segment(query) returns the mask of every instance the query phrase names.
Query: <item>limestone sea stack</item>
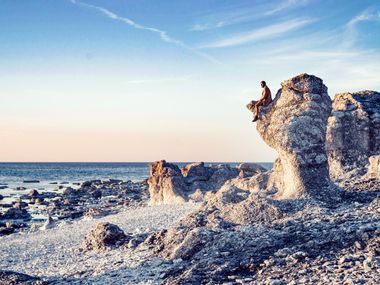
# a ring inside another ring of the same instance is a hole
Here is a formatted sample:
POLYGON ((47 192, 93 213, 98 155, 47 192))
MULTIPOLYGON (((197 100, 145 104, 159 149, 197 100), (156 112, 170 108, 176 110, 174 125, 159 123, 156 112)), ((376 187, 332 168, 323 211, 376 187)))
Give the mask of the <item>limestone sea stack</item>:
POLYGON ((277 93, 273 102, 268 106, 262 109, 257 125, 257 130, 266 143, 277 151, 279 155, 279 159, 273 172, 278 198, 283 199, 310 196, 316 197, 324 195, 323 192, 329 191, 330 183, 328 161, 325 146, 327 121, 331 111, 331 100, 327 92, 327 88, 321 79, 313 75, 301 74, 291 79, 281 82, 281 88, 277 93))
POLYGON ((380 154, 380 93, 373 91, 360 91, 360 92, 336 94, 333 103, 332 113, 328 120, 327 139, 327 147, 329 156, 330 172, 332 179, 338 179, 356 177, 365 175, 368 169, 370 177, 380 177, 380 169, 375 156, 380 154))

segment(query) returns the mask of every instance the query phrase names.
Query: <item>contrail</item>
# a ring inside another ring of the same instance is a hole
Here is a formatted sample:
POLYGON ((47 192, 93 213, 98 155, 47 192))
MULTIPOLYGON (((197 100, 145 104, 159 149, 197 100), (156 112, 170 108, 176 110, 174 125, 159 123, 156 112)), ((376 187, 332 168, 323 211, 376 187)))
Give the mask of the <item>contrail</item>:
POLYGON ((139 24, 132 20, 128 18, 119 16, 111 11, 102 7, 90 4, 75 0, 68 0, 73 4, 97 10, 109 18, 118 21, 120 21, 134 28, 148 31, 153 33, 158 34, 162 41, 173 44, 190 51, 195 54, 211 62, 216 64, 223 65, 221 62, 211 56, 200 51, 194 48, 187 45, 181 41, 173 38, 169 36, 166 32, 156 28, 146 26, 139 24))

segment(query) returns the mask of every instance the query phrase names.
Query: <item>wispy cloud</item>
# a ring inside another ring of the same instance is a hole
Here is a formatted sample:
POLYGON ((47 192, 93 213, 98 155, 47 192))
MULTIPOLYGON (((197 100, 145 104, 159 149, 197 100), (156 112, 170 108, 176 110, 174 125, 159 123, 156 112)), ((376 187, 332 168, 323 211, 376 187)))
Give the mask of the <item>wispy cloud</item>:
POLYGON ((176 45, 193 53, 213 63, 222 64, 221 62, 211 56, 200 51, 186 44, 180 40, 173 38, 166 33, 168 32, 155 28, 142 25, 128 18, 120 16, 113 12, 109 10, 102 7, 90 4, 76 0, 68 0, 73 4, 85 7, 96 10, 100 12, 107 17, 113 20, 119 21, 132 27, 136 29, 144 30, 158 35, 162 41, 172 44, 176 45))
POLYGON ((268 11, 263 14, 267 15, 267 16, 276 14, 288 9, 292 7, 300 5, 306 4, 311 1, 309 0, 287 0, 282 2, 275 7, 268 11))
POLYGON ((347 47, 353 46, 357 39, 360 34, 357 25, 361 23, 361 22, 372 21, 380 21, 380 11, 376 12, 370 9, 366 9, 359 14, 354 17, 349 21, 347 23, 345 27, 346 31, 344 39, 344 45, 347 47))
POLYGON ((347 24, 348 28, 352 28, 357 24, 361 22, 366 21, 380 20, 380 11, 376 13, 370 11, 370 10, 366 10, 364 11, 350 20, 347 24))
POLYGON ((191 75, 184 75, 186 76, 174 77, 161 78, 145 79, 131 80, 123 82, 123 84, 137 84, 154 83, 175 82, 189 81, 192 77, 191 75))
POLYGON ((203 31, 220 28, 224 27, 265 17, 280 13, 288 9, 300 6, 305 5, 312 0, 285 0, 275 4, 275 6, 266 4, 259 6, 256 4, 254 5, 250 4, 250 6, 254 8, 245 7, 236 9, 232 9, 229 13, 225 13, 217 15, 208 15, 208 18, 218 18, 218 20, 211 21, 213 20, 206 21, 199 23, 194 24, 190 29, 192 31, 203 31))
POLYGON ((300 28, 315 21, 315 19, 302 19, 298 18, 300 19, 296 19, 275 24, 248 32, 236 35, 234 35, 224 39, 206 44, 200 47, 203 48, 220 48, 240 45, 252 42, 255 42, 279 36, 290 31, 300 28))

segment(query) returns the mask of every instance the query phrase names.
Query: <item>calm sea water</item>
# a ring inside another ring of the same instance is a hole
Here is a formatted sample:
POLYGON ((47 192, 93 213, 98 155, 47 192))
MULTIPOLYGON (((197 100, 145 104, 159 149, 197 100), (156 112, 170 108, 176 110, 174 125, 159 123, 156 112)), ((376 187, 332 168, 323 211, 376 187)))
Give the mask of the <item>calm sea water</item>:
MULTIPOLYGON (((0 186, 5 184, 8 188, 0 190, 1 195, 15 193, 15 188, 21 186, 27 188, 23 191, 17 190, 17 193, 21 194, 32 189, 38 189, 42 191, 49 191, 58 186, 50 183, 55 182, 60 185, 63 182, 68 182, 68 186, 75 182, 82 182, 87 180, 98 179, 104 180, 109 179, 116 179, 138 181, 148 178, 149 174, 149 163, 0 163, 0 186), (38 183, 24 183, 25 180, 36 180, 41 181, 38 183)), ((259 163, 267 168, 271 167, 272 163, 259 163)), ((187 163, 177 163, 184 166, 187 163)), ((228 163, 231 165, 236 165, 236 163, 228 163)))

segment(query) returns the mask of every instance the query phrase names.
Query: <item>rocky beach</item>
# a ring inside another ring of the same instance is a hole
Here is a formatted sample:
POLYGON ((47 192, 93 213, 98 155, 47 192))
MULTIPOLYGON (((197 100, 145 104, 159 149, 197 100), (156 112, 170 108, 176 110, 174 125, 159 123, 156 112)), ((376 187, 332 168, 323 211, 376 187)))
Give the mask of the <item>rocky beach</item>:
MULTIPOLYGON (((256 163, 242 163, 237 165, 194 163, 180 165, 161 160, 150 164, 149 177, 141 181, 114 179, 95 179, 68 185, 61 183, 54 186, 56 191, 29 190, 16 201, 2 204, 3 210, 0 216, 0 284, 236 284, 379 284, 380 275, 380 93, 373 91, 350 92, 338 94, 332 100, 322 79, 312 75, 301 74, 283 82, 272 103, 262 109, 256 128, 264 142, 279 154, 270 170, 256 163), (31 222, 33 216, 43 215, 44 219, 31 222)), ((37 182, 29 179, 25 184, 37 182)))

